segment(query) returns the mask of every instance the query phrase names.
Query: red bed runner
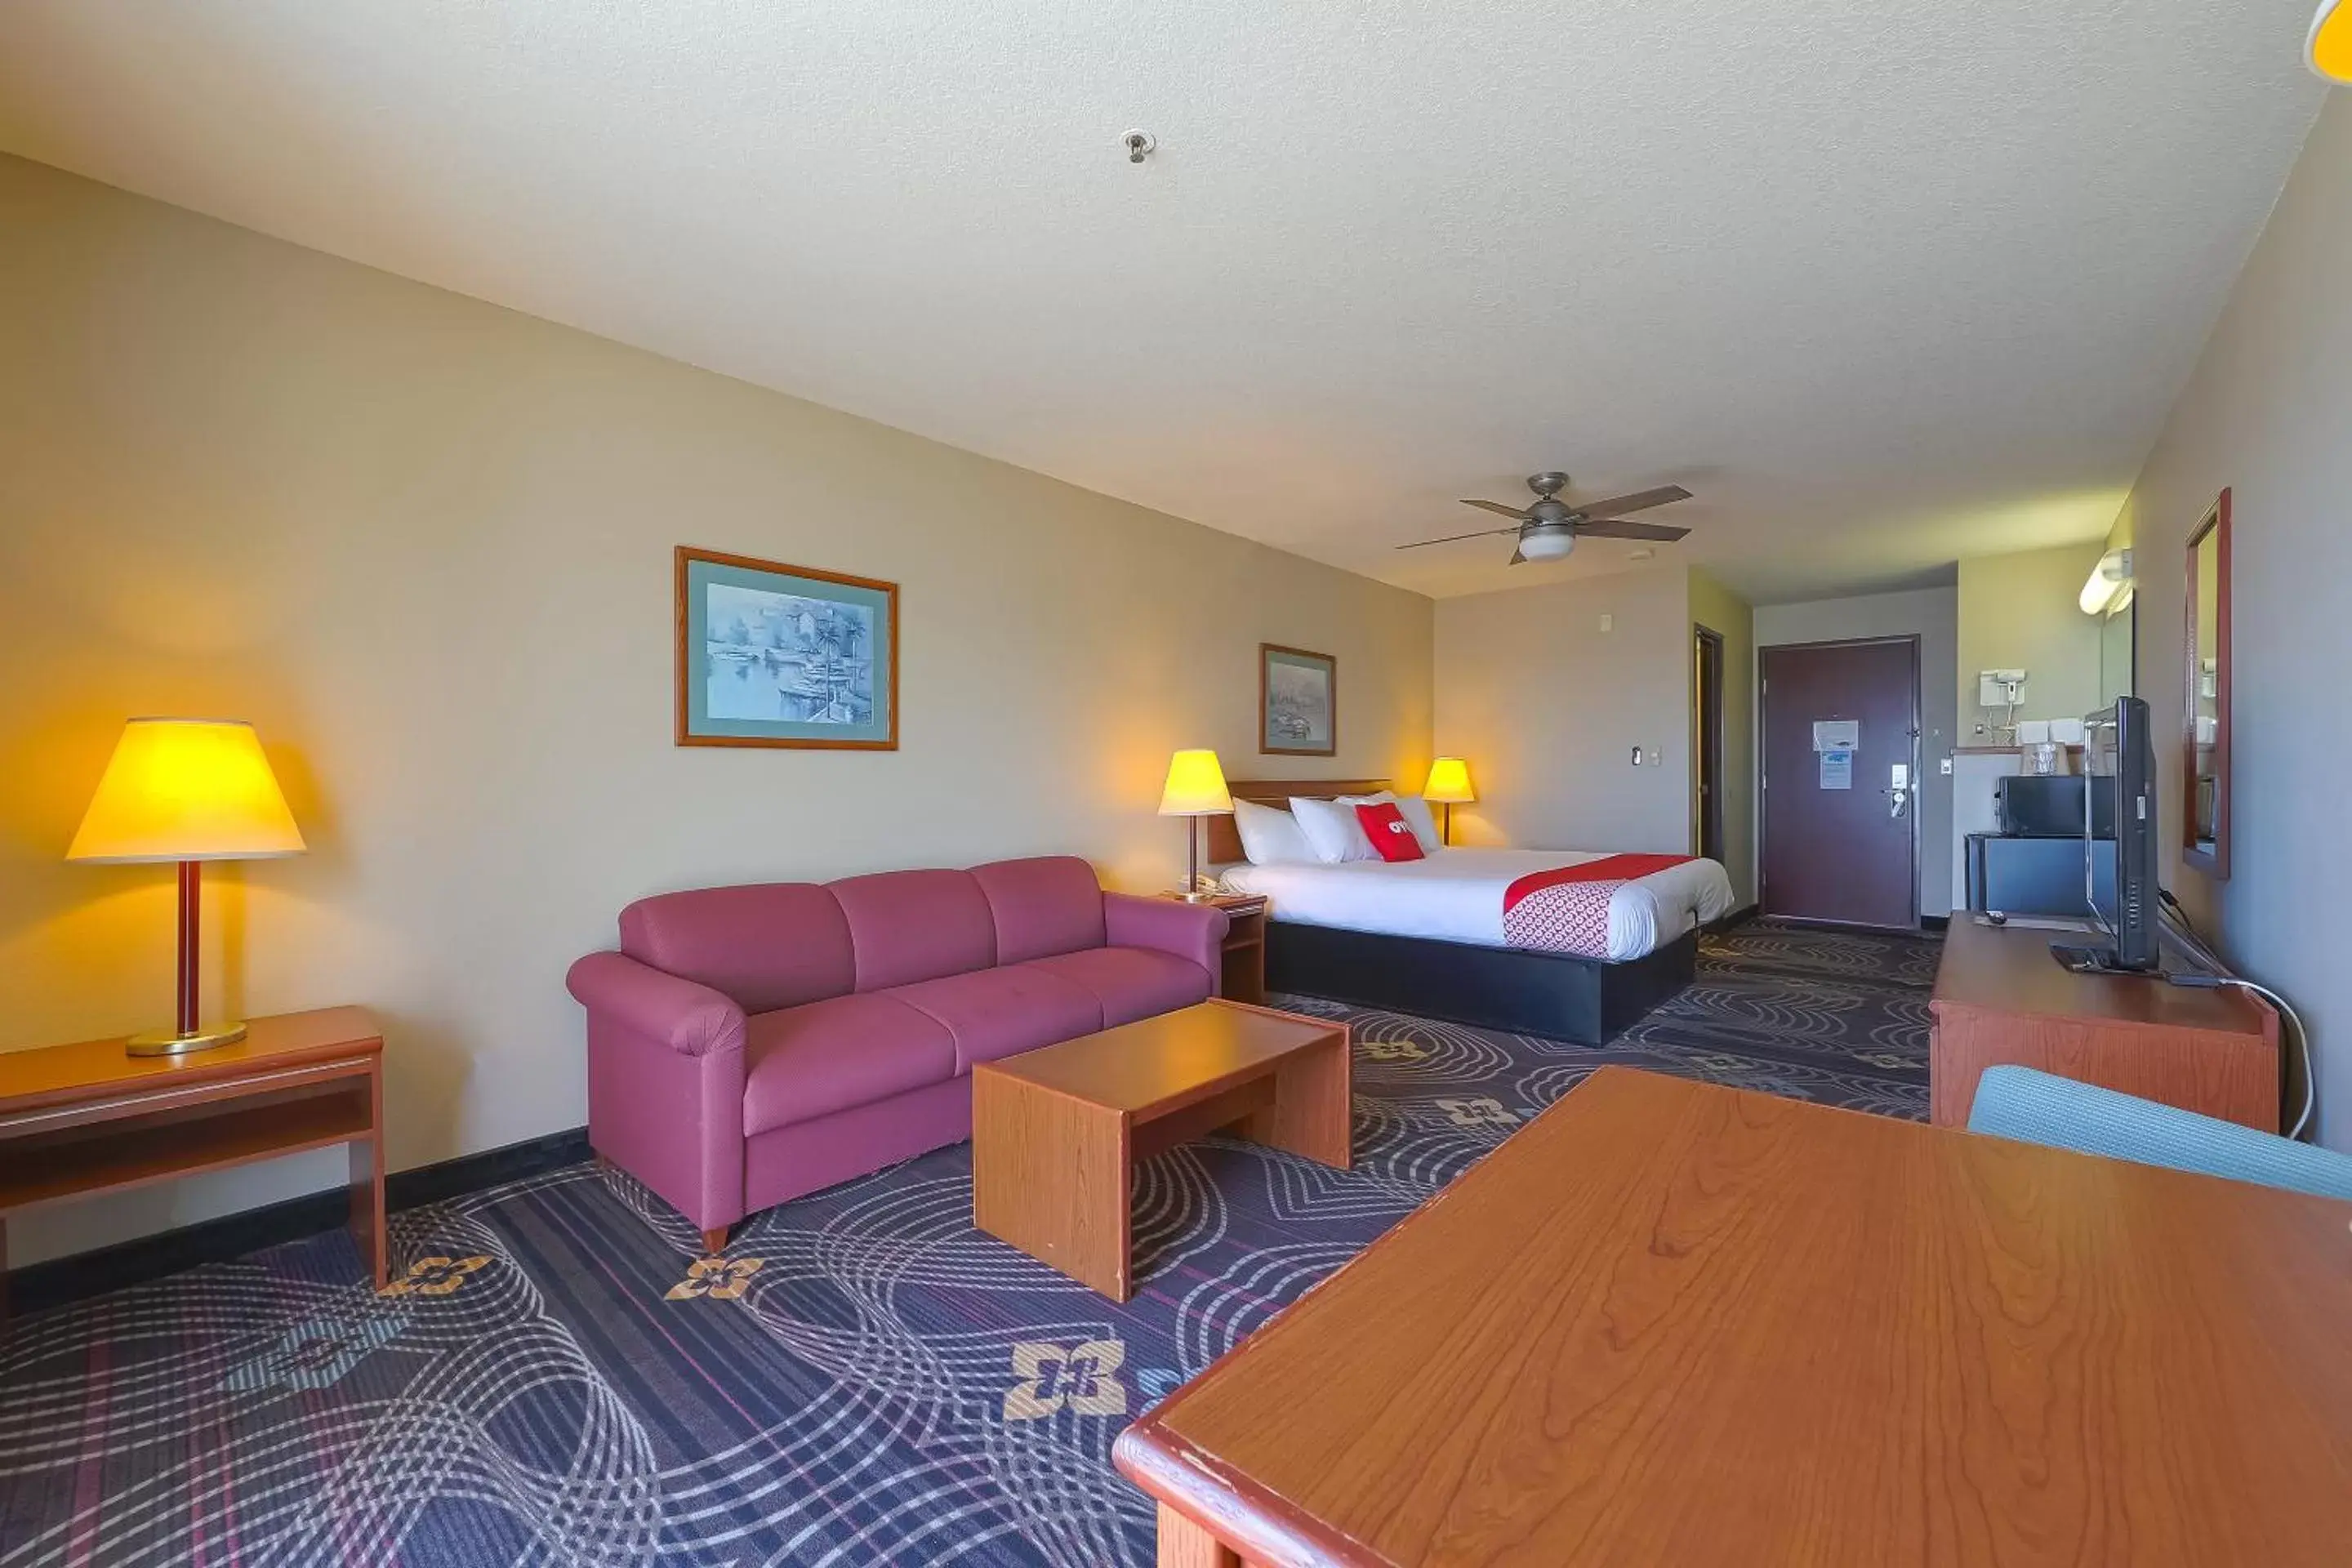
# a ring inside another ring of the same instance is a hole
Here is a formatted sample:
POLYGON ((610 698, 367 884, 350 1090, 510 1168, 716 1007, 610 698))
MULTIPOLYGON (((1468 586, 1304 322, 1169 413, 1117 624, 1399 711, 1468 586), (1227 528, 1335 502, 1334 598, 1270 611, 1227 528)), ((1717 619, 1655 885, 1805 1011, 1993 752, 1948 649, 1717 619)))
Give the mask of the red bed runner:
POLYGON ((1600 958, 1608 957, 1609 910, 1615 890, 1628 882, 1689 862, 1692 856, 1630 853, 1608 856, 1577 865, 1534 873, 1511 882, 1504 897, 1505 940, 1512 946, 1600 958))

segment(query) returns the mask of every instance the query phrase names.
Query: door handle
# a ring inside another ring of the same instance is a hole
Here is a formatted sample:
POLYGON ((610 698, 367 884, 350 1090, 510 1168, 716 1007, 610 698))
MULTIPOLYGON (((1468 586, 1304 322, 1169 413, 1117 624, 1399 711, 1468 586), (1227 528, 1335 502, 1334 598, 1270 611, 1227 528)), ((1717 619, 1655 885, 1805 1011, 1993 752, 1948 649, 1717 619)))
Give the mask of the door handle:
POLYGON ((1882 792, 1890 797, 1889 814, 1891 818, 1899 819, 1906 815, 1909 803, 1910 791, 1904 788, 1891 787, 1882 792))

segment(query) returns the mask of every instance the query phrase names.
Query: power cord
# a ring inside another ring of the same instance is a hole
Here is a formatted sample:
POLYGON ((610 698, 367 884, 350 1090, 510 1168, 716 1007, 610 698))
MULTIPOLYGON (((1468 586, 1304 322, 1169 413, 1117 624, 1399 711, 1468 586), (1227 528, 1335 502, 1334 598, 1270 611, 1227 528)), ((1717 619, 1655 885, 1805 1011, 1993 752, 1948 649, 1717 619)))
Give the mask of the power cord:
POLYGON ((2171 973, 2163 976, 2168 984, 2186 988, 2242 990, 2263 998, 2277 1009, 2289 1025, 2302 1078, 2304 1091, 2302 1108, 2285 1137, 2298 1141, 2311 1123, 2315 1109, 2315 1092, 2308 1033, 2302 1018, 2286 998, 2267 986, 2224 973, 2227 966, 2200 935, 2179 900, 2168 890, 2158 889, 2158 896, 2194 956, 2216 973, 2171 973))

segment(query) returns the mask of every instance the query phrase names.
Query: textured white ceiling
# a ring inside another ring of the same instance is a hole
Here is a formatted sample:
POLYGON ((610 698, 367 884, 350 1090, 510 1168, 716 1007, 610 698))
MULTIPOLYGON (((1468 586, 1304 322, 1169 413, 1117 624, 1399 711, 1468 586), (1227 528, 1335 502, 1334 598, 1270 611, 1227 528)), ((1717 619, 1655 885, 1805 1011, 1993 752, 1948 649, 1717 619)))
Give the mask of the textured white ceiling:
POLYGON ((1455 496, 1525 500, 1523 474, 1560 466, 1585 497, 1678 479, 1701 498, 1658 514, 1698 531, 1674 548, 1762 599, 1917 581, 1958 555, 2103 533, 2284 180, 2324 90, 2298 64, 2311 0, 1482 0, 1478 3, 1078 0, 549 1, 10 0, 0 7, 0 147, 305 244, 817 400, 1433 594, 1476 591, 1622 563, 1627 546, 1589 543, 1570 564, 1503 570, 1507 541, 1393 554, 1393 544, 1475 526, 1455 496), (1160 152, 1137 168, 1118 143, 1130 125, 1155 132, 1160 152))

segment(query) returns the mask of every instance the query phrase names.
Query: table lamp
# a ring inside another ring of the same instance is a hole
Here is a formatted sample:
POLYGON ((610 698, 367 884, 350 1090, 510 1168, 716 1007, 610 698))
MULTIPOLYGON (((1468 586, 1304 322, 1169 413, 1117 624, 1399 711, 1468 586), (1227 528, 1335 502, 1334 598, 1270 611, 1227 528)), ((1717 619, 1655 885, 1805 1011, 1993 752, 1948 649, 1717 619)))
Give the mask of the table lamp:
POLYGON ((2352 84, 2352 0, 2324 0, 2315 16, 2306 46, 2306 61, 2313 70, 2327 79, 2341 84, 2352 84))
POLYGON ((1182 894, 1187 902, 1202 902, 1211 896, 1200 887, 1198 819, 1202 816, 1233 812, 1233 802, 1214 751, 1202 749, 1177 751, 1172 756, 1158 815, 1189 817, 1187 831, 1188 869, 1182 894))
POLYGON ((132 719, 126 726, 66 857, 70 861, 102 863, 178 862, 178 957, 176 1027, 132 1036, 127 1047, 131 1056, 176 1055, 235 1042, 247 1034, 243 1022, 201 1024, 199 1009, 201 868, 203 861, 274 858, 301 853, 307 848, 250 725, 242 722, 171 719, 132 719))
POLYGON ((1465 763, 1459 758, 1439 757, 1433 762, 1423 794, 1424 801, 1444 805, 1444 811, 1441 837, 1443 843, 1450 845, 1451 805, 1473 803, 1476 799, 1465 763))

